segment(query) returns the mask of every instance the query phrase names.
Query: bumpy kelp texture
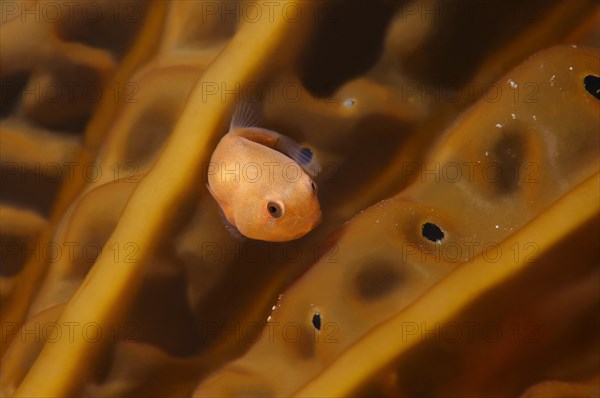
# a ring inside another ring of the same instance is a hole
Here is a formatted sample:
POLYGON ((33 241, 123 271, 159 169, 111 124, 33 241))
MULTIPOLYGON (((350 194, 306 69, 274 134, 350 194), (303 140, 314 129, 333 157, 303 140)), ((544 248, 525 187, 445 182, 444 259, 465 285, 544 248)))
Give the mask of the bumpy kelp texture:
POLYGON ((0 111, 1 173, 0 217, 1 396, 159 396, 163 397, 260 396, 455 396, 592 397, 600 395, 599 278, 600 10, 594 1, 475 2, 471 1, 123 1, 5 1, 1 3, 0 111), (321 167, 316 180, 323 221, 302 239, 273 243, 241 238, 231 231, 206 187, 209 160, 239 102, 253 102, 261 112, 260 126, 277 131, 310 148, 321 167))

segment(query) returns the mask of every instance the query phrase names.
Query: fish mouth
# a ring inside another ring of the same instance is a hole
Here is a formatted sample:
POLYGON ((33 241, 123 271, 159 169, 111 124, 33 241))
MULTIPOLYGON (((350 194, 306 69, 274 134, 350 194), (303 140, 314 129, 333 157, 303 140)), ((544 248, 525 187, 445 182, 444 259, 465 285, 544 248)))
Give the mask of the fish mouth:
POLYGON ((318 225, 322 222, 323 218, 323 215, 321 211, 319 210, 318 216, 316 218, 313 224, 313 228, 314 227, 318 225))
POLYGON ((321 223, 323 219, 323 215, 321 211, 317 209, 317 213, 313 216, 311 215, 312 222, 306 224, 305 226, 303 235, 307 234, 313 230, 321 223))
POLYGON ((305 215, 299 215, 295 217, 293 223, 289 227, 289 231, 295 231, 292 239, 297 239, 307 234, 320 224, 322 220, 322 214, 319 210, 317 215, 313 212, 305 215), (311 222, 306 222, 307 218, 311 219, 311 222))

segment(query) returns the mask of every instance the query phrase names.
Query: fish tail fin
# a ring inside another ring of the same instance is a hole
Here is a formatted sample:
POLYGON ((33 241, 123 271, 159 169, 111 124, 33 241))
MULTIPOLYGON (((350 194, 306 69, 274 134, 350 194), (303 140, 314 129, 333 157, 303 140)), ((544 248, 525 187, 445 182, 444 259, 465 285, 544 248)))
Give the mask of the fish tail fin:
POLYGON ((292 139, 281 134, 278 140, 277 139, 276 149, 288 156, 304 169, 307 173, 313 177, 319 174, 320 170, 320 166, 313 151, 309 147, 300 145, 292 139))

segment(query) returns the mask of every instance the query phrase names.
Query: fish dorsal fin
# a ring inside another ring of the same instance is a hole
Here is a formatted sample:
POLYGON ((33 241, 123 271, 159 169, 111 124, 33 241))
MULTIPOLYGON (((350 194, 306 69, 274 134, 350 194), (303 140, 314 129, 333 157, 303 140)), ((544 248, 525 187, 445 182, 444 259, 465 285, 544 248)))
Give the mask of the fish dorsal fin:
POLYGON ((230 126, 230 130, 241 128, 257 127, 261 119, 258 103, 251 103, 243 101, 236 104, 231 120, 230 126))
POLYGON ((292 139, 282 134, 264 128, 256 127, 260 124, 261 116, 257 103, 250 103, 243 101, 236 105, 232 117, 230 125, 230 131, 237 130, 237 134, 252 141, 268 146, 286 155, 296 162, 300 166, 310 175, 314 177, 319 173, 320 167, 315 158, 313 151, 309 147, 302 146, 292 139))

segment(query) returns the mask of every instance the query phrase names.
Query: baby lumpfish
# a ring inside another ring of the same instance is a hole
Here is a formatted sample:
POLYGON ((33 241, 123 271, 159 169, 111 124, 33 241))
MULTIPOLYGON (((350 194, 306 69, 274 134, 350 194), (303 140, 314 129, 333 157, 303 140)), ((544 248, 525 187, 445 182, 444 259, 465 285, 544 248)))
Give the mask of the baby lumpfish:
POLYGON ((317 195, 317 186, 308 174, 315 176, 319 170, 311 150, 301 146, 288 137, 267 129, 256 127, 256 113, 246 104, 239 104, 234 112, 228 133, 220 141, 212 155, 208 170, 208 189, 221 208, 228 222, 243 235, 249 238, 267 241, 286 241, 299 238, 311 231, 321 221, 321 213, 317 195))

